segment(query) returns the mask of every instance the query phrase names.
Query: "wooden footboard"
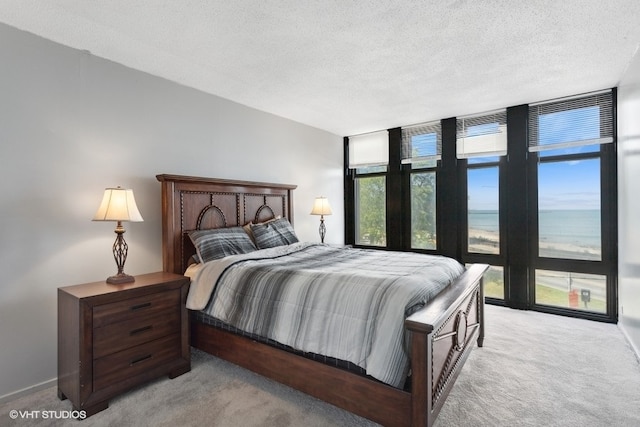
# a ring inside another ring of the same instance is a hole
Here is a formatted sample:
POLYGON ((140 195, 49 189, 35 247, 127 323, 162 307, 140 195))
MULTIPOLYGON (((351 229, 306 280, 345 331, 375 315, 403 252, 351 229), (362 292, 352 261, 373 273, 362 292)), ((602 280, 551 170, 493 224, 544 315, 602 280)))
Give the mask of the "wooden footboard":
POLYGON ((461 370, 464 363, 473 347, 474 340, 477 340, 478 346, 482 347, 484 336, 484 297, 482 277, 488 266, 483 264, 474 264, 454 283, 427 306, 406 319, 405 324, 411 334, 412 344, 411 349, 412 371, 412 403, 411 426, 431 426, 441 409, 449 392, 461 370))

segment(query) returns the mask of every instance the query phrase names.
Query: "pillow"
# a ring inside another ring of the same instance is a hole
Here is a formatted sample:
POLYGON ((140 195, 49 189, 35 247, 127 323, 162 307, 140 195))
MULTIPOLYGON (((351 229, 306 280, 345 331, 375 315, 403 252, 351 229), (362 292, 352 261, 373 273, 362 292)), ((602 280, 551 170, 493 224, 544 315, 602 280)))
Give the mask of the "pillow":
POLYGON ((189 236, 195 247, 198 256, 201 262, 206 262, 212 260, 219 259, 229 255, 242 254, 252 252, 258 250, 242 227, 225 228, 202 230, 197 230, 189 232, 189 236))
POLYGON ((292 226, 286 218, 280 218, 275 220, 260 224, 251 224, 251 228, 256 245, 259 249, 263 249, 291 244, 299 241, 292 226))
MULTIPOLYGON (((255 244, 255 239, 252 232, 251 227, 254 223, 250 221, 250 222, 244 225, 243 227, 244 231, 248 234, 253 243, 255 244)), ((273 218, 262 222, 257 224, 265 224, 269 222, 276 221, 274 220, 279 219, 282 217, 279 215, 273 218)))

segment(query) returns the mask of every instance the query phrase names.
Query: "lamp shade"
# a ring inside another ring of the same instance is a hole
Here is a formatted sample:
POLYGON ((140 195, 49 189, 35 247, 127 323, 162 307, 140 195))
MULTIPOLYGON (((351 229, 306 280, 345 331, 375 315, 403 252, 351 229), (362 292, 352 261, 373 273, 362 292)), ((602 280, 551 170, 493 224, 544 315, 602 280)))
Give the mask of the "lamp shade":
POLYGON ((142 222, 143 219, 137 207, 132 189, 115 188, 106 188, 104 194, 103 199, 92 221, 121 221, 142 222))
POLYGON ((313 208, 310 215, 331 215, 332 211, 329 203, 327 197, 316 197, 313 208))

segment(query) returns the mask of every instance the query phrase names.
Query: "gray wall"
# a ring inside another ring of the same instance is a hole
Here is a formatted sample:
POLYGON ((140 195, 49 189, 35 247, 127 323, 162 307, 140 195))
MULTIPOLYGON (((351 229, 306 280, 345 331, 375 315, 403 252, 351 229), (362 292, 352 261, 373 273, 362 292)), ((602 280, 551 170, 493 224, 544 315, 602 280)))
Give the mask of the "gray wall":
POLYGON ((157 173, 166 173, 298 184, 294 194, 295 228, 301 240, 318 241, 318 218, 309 215, 315 196, 328 195, 335 214, 327 219, 328 243, 343 242, 342 139, 338 136, 225 100, 123 66, 0 24, 0 236, 0 270, 3 276, 0 287, 0 401, 24 389, 56 378, 57 370, 56 288, 63 286, 100 280, 115 273, 115 264, 111 253, 115 224, 91 222, 105 187, 118 186, 133 188, 144 222, 125 224, 129 253, 125 271, 131 275, 161 270, 160 184, 154 179, 157 173))
POLYGON ((619 325, 632 344, 636 353, 640 358, 640 190, 640 51, 637 51, 633 61, 620 82, 618 93, 618 174, 619 222, 619 325))

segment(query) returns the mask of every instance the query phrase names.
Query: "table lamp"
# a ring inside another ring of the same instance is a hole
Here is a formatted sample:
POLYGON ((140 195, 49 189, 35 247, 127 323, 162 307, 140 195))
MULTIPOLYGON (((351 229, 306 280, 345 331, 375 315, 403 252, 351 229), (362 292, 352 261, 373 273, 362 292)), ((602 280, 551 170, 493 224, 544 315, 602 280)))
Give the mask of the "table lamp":
POLYGON ((118 186, 117 188, 106 188, 104 194, 103 199, 92 221, 116 221, 117 223, 115 230, 116 235, 116 239, 113 245, 113 253, 117 266, 118 271, 116 275, 108 277, 106 282, 112 284, 118 284, 131 282, 135 281, 134 277, 124 273, 124 266, 127 256, 128 246, 124 239, 123 235, 125 231, 122 225, 122 221, 142 222, 143 219, 136 205, 132 189, 124 189, 118 186))
POLYGON ((319 232, 322 244, 324 243, 324 239, 326 232, 326 227, 324 223, 324 215, 331 215, 332 211, 327 198, 322 196, 316 198, 314 204, 311 215, 320 215, 320 223, 319 232))

